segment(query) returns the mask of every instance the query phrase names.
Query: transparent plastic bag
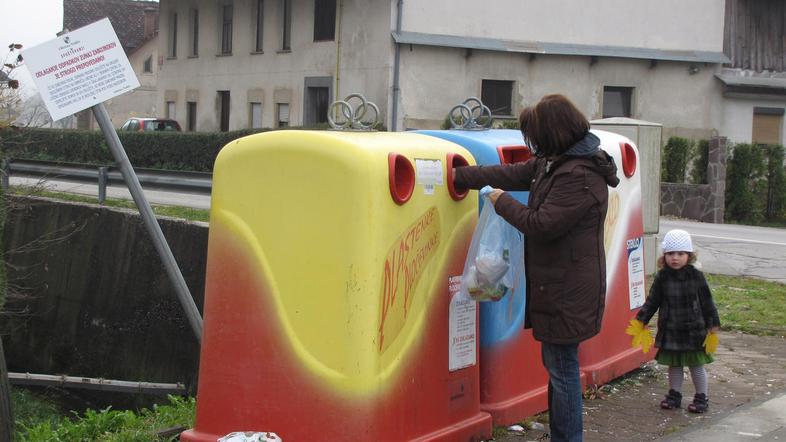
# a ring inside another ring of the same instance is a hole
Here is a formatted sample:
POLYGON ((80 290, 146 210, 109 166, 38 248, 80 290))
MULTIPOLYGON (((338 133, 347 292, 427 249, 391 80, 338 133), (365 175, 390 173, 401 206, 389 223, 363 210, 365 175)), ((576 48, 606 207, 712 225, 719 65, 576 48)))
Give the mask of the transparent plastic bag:
POLYGON ((519 272, 523 271, 523 238, 521 233, 496 213, 492 203, 486 196, 488 192, 480 191, 484 198, 484 202, 465 262, 461 284, 461 293, 476 301, 499 301, 518 281, 519 272))

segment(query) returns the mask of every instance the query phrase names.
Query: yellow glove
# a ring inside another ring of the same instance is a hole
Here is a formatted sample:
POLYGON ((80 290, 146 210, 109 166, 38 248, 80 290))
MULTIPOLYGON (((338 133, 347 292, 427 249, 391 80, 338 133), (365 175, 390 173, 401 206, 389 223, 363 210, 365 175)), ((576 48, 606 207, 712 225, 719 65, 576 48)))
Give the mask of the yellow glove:
POLYGON ((708 332, 703 344, 705 348, 705 351, 708 355, 716 352, 719 340, 718 335, 713 332, 708 332))
POLYGON ((644 354, 648 353, 653 343, 653 339, 647 327, 645 327, 644 323, 635 319, 630 319, 630 325, 625 329, 625 333, 632 336, 631 348, 635 348, 640 346, 644 354))

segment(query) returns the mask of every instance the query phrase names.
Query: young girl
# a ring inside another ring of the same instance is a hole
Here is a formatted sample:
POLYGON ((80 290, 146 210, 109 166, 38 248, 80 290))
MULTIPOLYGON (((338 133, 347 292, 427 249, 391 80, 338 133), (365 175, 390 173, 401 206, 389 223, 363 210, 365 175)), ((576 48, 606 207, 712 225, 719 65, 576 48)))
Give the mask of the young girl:
POLYGON ((669 392, 660 404, 663 409, 679 408, 682 402, 683 366, 689 367, 696 392, 693 401, 688 407, 689 412, 704 413, 708 408, 708 393, 707 376, 704 365, 713 361, 711 345, 704 349, 708 335, 716 333, 720 327, 719 317, 708 285, 703 274, 692 265, 697 260, 689 233, 683 230, 671 230, 665 235, 662 243, 663 255, 658 260, 658 270, 645 303, 635 318, 645 326, 655 312, 659 311, 655 346, 659 349, 655 359, 660 363, 669 366, 669 392))

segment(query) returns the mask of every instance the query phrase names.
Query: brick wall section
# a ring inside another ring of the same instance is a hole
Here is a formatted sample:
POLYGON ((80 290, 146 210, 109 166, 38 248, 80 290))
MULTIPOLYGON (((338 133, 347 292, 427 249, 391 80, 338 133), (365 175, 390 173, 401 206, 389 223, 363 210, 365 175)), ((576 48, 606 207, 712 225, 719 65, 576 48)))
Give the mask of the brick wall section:
POLYGON ((725 152, 727 141, 726 137, 715 137, 710 140, 709 147, 707 177, 709 184, 661 183, 661 215, 692 219, 703 222, 714 223, 722 223, 724 218, 725 196, 726 156, 725 152))

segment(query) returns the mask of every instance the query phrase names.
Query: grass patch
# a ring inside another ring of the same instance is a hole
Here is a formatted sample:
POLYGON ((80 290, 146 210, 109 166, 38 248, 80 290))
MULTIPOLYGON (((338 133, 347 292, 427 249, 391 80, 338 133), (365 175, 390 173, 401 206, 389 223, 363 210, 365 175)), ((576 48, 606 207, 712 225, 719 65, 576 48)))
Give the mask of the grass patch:
POLYGON ((195 398, 184 398, 168 395, 169 403, 136 412, 128 410, 114 410, 107 408, 99 411, 89 410, 80 416, 74 413, 69 417, 64 417, 52 400, 41 399, 34 394, 23 390, 15 390, 12 397, 16 424, 16 440, 20 442, 77 441, 125 442, 147 442, 156 440, 169 441, 177 440, 178 434, 172 434, 162 438, 159 431, 175 427, 192 428, 194 423, 195 405, 195 398))
POLYGON ((718 310, 723 330, 734 330, 756 335, 771 335, 782 336, 786 335, 786 285, 780 283, 751 278, 720 275, 705 274, 712 291, 714 301, 718 310))
POLYGON ((11 398, 15 424, 17 431, 21 428, 27 428, 49 424, 53 425, 57 423, 66 412, 58 405, 57 398, 43 393, 35 393, 29 390, 18 388, 11 388, 11 398))
MULTIPOLYGON (((14 186, 10 192, 16 195, 35 196, 44 197, 66 201, 95 204, 99 204, 98 199, 94 197, 60 192, 53 192, 33 187, 18 186, 14 186)), ((209 222, 209 210, 175 206, 151 205, 153 212, 157 215, 184 219, 192 221, 198 221, 209 222)), ((109 207, 137 210, 135 203, 130 200, 107 198, 103 205, 109 207)))

